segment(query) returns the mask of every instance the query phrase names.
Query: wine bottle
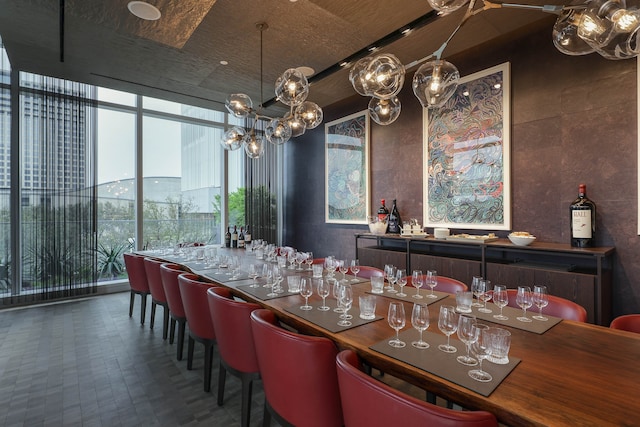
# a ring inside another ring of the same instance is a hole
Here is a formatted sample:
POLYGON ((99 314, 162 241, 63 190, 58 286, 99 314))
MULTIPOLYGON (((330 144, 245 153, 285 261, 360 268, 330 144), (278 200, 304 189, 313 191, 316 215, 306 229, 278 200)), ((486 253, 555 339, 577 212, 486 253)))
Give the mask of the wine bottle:
POLYGON ((231 236, 230 227, 227 227, 227 230, 225 234, 225 246, 226 248, 230 248, 231 244, 231 236))
POLYGON ((401 234, 401 226, 400 228, 401 221, 399 213, 396 204, 396 200, 394 198, 391 212, 388 218, 388 233, 401 234))
POLYGON ((596 211, 596 205, 586 196, 586 184, 580 184, 578 198, 571 203, 570 208, 571 238, 571 247, 590 247, 594 246, 595 237, 596 211))
POLYGON ((238 236, 237 227, 235 224, 234 227, 233 231, 231 235, 231 247, 233 248, 237 248, 238 246, 238 236))
POLYGON ((244 248, 245 246, 245 240, 244 229, 241 225, 239 236, 238 234, 238 248, 244 248))
POLYGON ((388 219, 389 211, 387 207, 385 205, 385 199, 381 199, 381 205, 378 210, 378 219, 379 221, 383 221, 388 219))
POLYGON ((244 235, 245 246, 249 246, 251 243, 252 238, 251 234, 249 230, 249 226, 247 224, 244 235))

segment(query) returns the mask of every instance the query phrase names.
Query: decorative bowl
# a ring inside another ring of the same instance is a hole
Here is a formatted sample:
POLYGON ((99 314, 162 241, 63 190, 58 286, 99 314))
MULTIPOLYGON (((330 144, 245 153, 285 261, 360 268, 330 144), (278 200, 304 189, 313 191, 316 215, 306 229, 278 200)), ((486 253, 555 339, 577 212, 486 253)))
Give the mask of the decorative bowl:
POLYGON ((513 233, 512 233, 508 235, 509 240, 514 244, 520 246, 526 246, 530 244, 537 239, 535 238, 537 237, 530 235, 517 235, 513 233))
POLYGON ((386 234, 387 228, 387 221, 385 220, 381 221, 376 217, 369 217, 369 221, 368 223, 369 229, 372 234, 378 235, 382 235, 386 234))

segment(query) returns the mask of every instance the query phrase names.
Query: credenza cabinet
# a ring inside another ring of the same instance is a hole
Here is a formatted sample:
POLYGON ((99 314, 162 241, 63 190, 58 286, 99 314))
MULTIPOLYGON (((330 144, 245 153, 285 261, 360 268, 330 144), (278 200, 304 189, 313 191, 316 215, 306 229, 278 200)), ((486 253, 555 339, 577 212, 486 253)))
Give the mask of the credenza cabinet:
POLYGON ((356 256, 361 264, 384 268, 385 263, 406 269, 409 275, 413 269, 436 270, 439 275, 451 277, 470 285, 473 276, 481 276, 495 284, 503 284, 510 288, 525 285, 531 287, 535 284, 546 285, 550 294, 562 297, 580 304, 586 309, 589 323, 608 325, 611 319, 611 290, 614 247, 574 248, 567 244, 535 242, 528 246, 518 246, 505 239, 488 242, 439 240, 430 237, 407 238, 396 235, 376 235, 368 234, 356 234, 356 256))

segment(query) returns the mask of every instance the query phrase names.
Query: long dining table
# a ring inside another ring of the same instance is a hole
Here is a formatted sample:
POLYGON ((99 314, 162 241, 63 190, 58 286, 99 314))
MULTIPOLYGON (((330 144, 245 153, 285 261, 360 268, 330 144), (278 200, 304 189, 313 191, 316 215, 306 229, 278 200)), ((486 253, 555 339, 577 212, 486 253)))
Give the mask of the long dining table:
MULTIPOLYGON (((334 332, 306 319, 304 315, 290 308, 305 302, 300 295, 290 294, 270 299, 261 298, 246 290, 255 281, 247 276, 248 265, 256 264, 262 272, 262 264, 271 262, 257 259, 249 252, 237 249, 217 248, 219 254, 238 256, 241 261, 239 280, 231 280, 224 270, 218 267, 209 269, 192 261, 184 261, 175 256, 152 251, 140 252, 141 254, 180 264, 209 281, 230 288, 235 296, 273 310, 281 321, 302 333, 326 337, 334 341, 339 349, 352 349, 370 366, 471 410, 485 410, 495 414, 499 421, 508 426, 640 426, 640 335, 585 323, 563 320, 541 334, 500 325, 511 332, 512 338, 509 356, 521 360, 488 396, 371 348, 395 335, 386 320, 389 303, 396 300, 392 294, 377 295, 376 320, 348 329, 334 332)), ((451 295, 430 305, 430 325, 427 331, 445 337, 438 329, 438 309, 441 304, 455 305, 455 297, 451 295)), ((350 313, 358 317, 358 296, 370 293, 371 285, 367 279, 352 285, 354 303, 350 313)), ((403 331, 411 329, 411 302, 404 301, 407 323, 403 331)), ((285 270, 285 275, 297 274, 311 279, 311 271, 285 270)), ((323 300, 315 293, 308 301, 316 308, 323 300)), ((464 347, 453 334, 451 342, 457 342, 461 352, 464 347)), ((492 365, 485 360, 485 366, 489 371, 492 365)), ((342 275, 336 272, 337 279, 342 275)))

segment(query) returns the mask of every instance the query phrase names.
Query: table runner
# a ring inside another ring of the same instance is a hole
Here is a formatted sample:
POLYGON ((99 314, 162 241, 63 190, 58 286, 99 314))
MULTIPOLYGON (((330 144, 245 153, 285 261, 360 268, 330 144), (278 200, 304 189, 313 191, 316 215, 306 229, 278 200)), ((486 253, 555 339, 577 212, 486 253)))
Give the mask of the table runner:
MULTIPOLYGON (((545 315, 548 319, 547 321, 542 321, 531 318, 538 313, 527 312, 527 317, 533 320, 527 323, 517 320, 517 317, 522 316, 522 310, 511 307, 503 307, 503 314, 509 318, 505 321, 496 319, 492 315, 499 314, 500 310, 497 306, 488 303, 487 308, 491 309, 493 313, 483 313, 478 311, 478 307, 472 307, 472 313, 476 316, 477 320, 485 321, 522 330, 539 334, 543 334, 554 326, 562 321, 561 318, 545 315)), ((451 303, 455 306, 455 302, 451 303)))
POLYGON ((403 301, 413 303, 424 303, 430 305, 451 296, 451 294, 446 293, 442 292, 434 291, 434 295, 438 298, 427 298, 424 296, 430 293, 430 291, 422 291, 418 293, 424 297, 420 299, 412 298, 415 293, 415 288, 405 288, 404 292, 407 296, 403 297, 399 297, 396 293, 391 293, 386 290, 381 294, 372 293, 370 288, 365 292, 373 295, 382 296, 389 298, 403 301))
POLYGON ((493 380, 485 383, 474 380, 468 375, 468 371, 477 368, 477 366, 471 367, 463 365, 456 360, 457 355, 466 353, 465 344, 452 338, 451 344, 459 350, 455 353, 446 353, 438 349, 438 344, 446 344, 446 337, 442 335, 428 332, 423 332, 423 339, 431 346, 426 349, 418 349, 412 346, 411 342, 417 340, 420 334, 414 329, 408 329, 399 334, 400 339, 407 344, 404 348, 392 348, 388 343, 395 335, 370 346, 371 349, 438 376, 484 396, 489 396, 519 363, 521 359, 509 356, 509 363, 504 365, 498 365, 485 360, 482 365, 484 370, 492 375, 493 380))
POLYGON ((284 292, 279 293, 275 296, 266 296, 272 291, 271 287, 263 287, 261 283, 259 287, 251 287, 251 285, 243 285, 235 287, 235 288, 253 296, 259 299, 264 301, 277 298, 288 297, 294 295, 299 295, 299 291, 294 293, 286 291, 286 284, 283 288, 284 292))
POLYGON ((333 299, 326 299, 326 304, 331 309, 327 311, 321 311, 317 308, 322 305, 321 300, 315 299, 309 303, 313 306, 313 310, 301 310, 300 306, 304 305, 304 298, 300 296, 300 302, 284 309, 285 310, 334 333, 339 332, 353 328, 375 321, 383 319, 383 316, 377 316, 373 319, 367 320, 359 318, 359 307, 355 302, 348 313, 354 317, 349 320, 352 324, 349 326, 339 326, 338 324, 340 314, 333 311, 336 306, 336 301, 333 299))

